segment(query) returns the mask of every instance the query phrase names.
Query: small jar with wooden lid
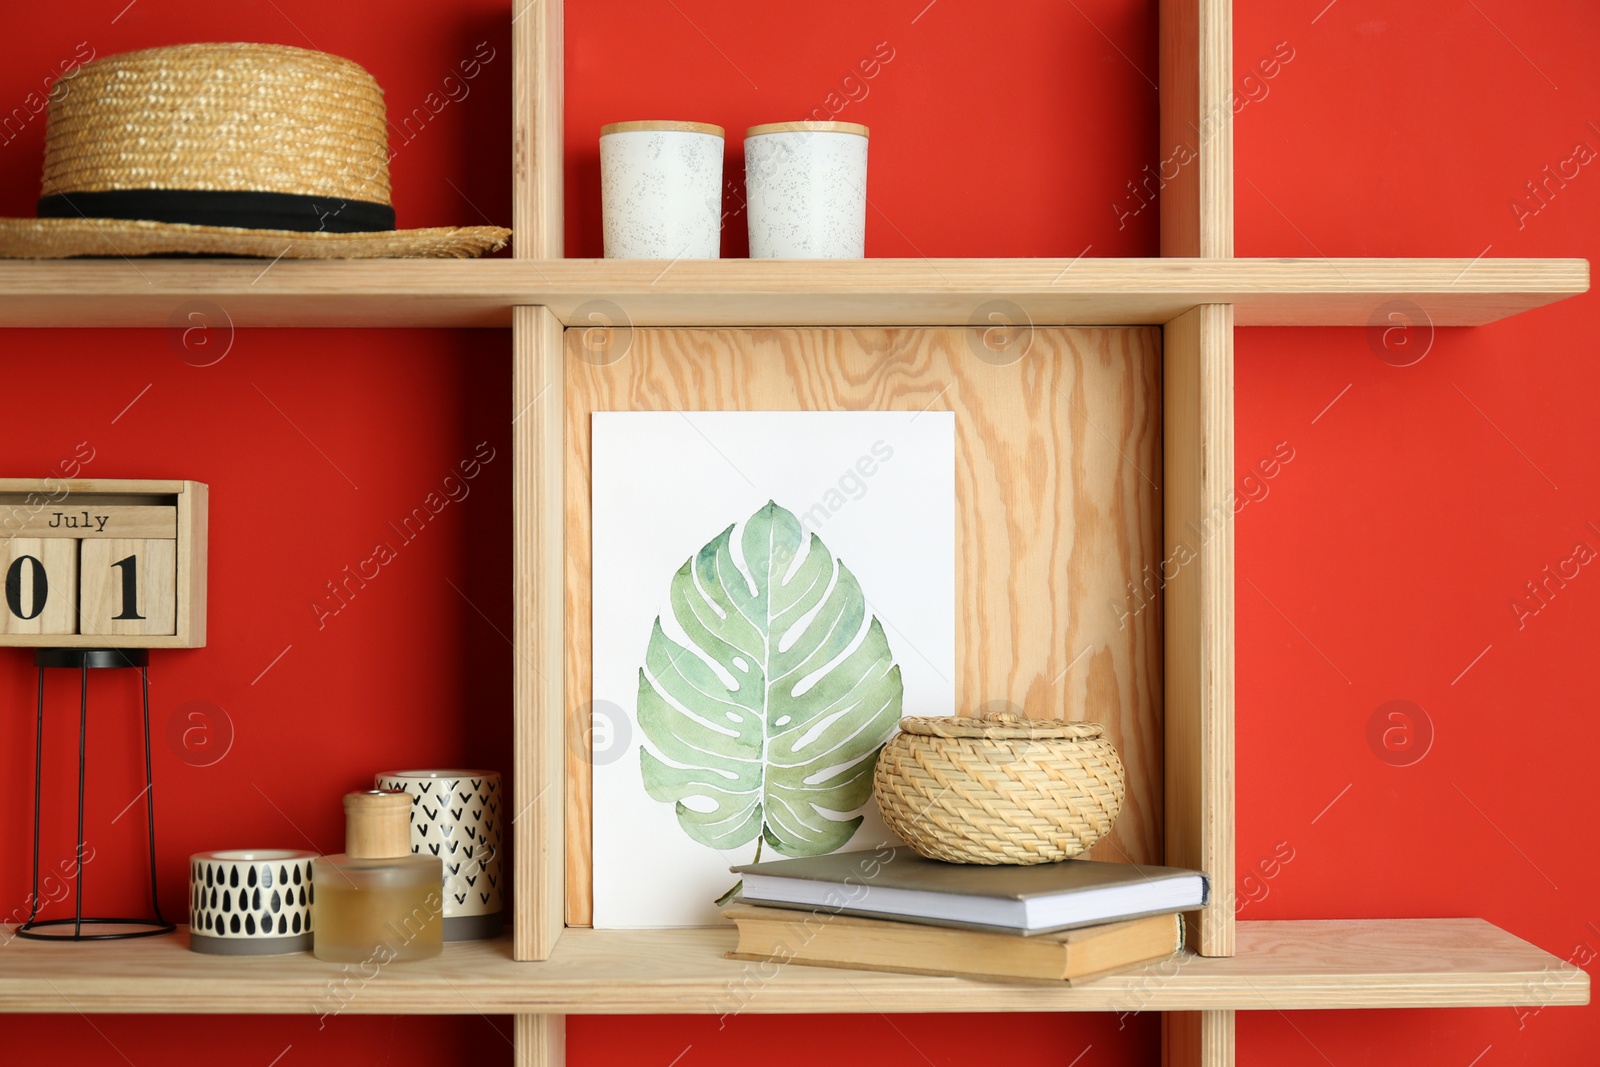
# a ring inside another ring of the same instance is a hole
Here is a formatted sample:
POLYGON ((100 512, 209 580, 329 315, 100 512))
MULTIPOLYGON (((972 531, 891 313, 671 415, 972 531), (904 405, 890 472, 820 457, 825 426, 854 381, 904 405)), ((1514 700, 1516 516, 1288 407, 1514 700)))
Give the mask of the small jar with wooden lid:
POLYGON ((313 902, 314 953, 320 960, 377 965, 395 961, 421 959, 438 955, 443 949, 443 864, 438 856, 412 854, 410 840, 411 798, 399 790, 373 790, 347 794, 344 798, 347 828, 345 853, 317 858, 313 863, 313 902))
POLYGON ((665 259, 720 258, 724 137, 722 127, 700 122, 665 120, 616 122, 602 127, 600 141, 601 194, 605 257, 665 259))
POLYGON ((795 121, 749 127, 744 141, 750 258, 861 258, 864 254, 868 128, 860 124, 831 121, 795 121))

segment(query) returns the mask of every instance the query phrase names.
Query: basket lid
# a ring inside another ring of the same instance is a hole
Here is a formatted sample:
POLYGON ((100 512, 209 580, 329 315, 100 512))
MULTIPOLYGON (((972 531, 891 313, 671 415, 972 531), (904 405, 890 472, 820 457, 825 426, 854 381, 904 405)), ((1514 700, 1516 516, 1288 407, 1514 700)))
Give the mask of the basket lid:
POLYGON ((900 730, 910 734, 958 738, 1015 739, 1069 739, 1082 740, 1103 737, 1104 727, 1099 723, 1053 719, 1031 719, 1010 713, 977 717, 907 717, 900 720, 900 730))

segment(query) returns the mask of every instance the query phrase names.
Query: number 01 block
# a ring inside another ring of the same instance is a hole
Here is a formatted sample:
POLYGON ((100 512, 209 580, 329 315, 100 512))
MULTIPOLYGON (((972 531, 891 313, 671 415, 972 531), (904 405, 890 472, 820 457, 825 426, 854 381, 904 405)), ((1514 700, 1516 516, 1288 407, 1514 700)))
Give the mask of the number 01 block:
POLYGON ((170 635, 176 632, 177 581, 176 541, 168 539, 109 539, 82 539, 79 564, 80 608, 79 629, 80 634, 119 635, 170 635))
POLYGON ((0 571, 4 578, 4 602, 0 609, 0 633, 53 635, 74 633, 76 628, 77 596, 78 540, 59 538, 8 538, 0 541, 0 571))

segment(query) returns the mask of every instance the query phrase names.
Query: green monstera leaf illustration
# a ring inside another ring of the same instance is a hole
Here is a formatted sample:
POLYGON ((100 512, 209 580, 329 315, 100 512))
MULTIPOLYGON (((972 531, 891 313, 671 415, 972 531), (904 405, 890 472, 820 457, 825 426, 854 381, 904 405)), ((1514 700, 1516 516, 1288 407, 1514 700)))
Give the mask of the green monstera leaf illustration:
POLYGON ((638 721, 648 743, 639 757, 646 792, 656 800, 673 803, 680 826, 691 839, 716 849, 732 849, 756 840, 758 859, 763 842, 787 856, 821 855, 843 846, 863 820, 854 813, 869 799, 876 756, 902 714, 902 678, 878 618, 868 620, 867 601, 855 576, 786 509, 770 501, 747 520, 735 543, 736 523, 725 529, 675 572, 670 587, 670 608, 689 645, 668 638, 657 616, 639 677, 638 721))

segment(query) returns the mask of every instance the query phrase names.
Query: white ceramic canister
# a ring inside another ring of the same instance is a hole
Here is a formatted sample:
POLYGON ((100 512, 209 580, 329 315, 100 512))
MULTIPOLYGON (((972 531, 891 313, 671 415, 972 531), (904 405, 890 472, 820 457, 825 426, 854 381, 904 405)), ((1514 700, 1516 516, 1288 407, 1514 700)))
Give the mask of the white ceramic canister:
POLYGON ((207 851, 190 856, 190 948, 197 952, 220 955, 272 955, 309 951, 312 946, 312 861, 317 854, 306 850, 260 850, 207 851))
POLYGON ((751 126, 744 141, 750 258, 861 258, 864 254, 868 129, 858 123, 799 121, 751 126))
POLYGON ((412 853, 439 857, 444 863, 444 941, 459 941, 495 937, 502 931, 502 825, 500 775, 489 770, 425 770, 388 771, 375 776, 378 789, 405 791, 412 799, 410 830, 412 853))
POLYGON ((602 127, 600 142, 604 252, 606 258, 719 258, 721 237, 724 130, 718 126, 695 122, 655 120, 613 123, 602 127))

